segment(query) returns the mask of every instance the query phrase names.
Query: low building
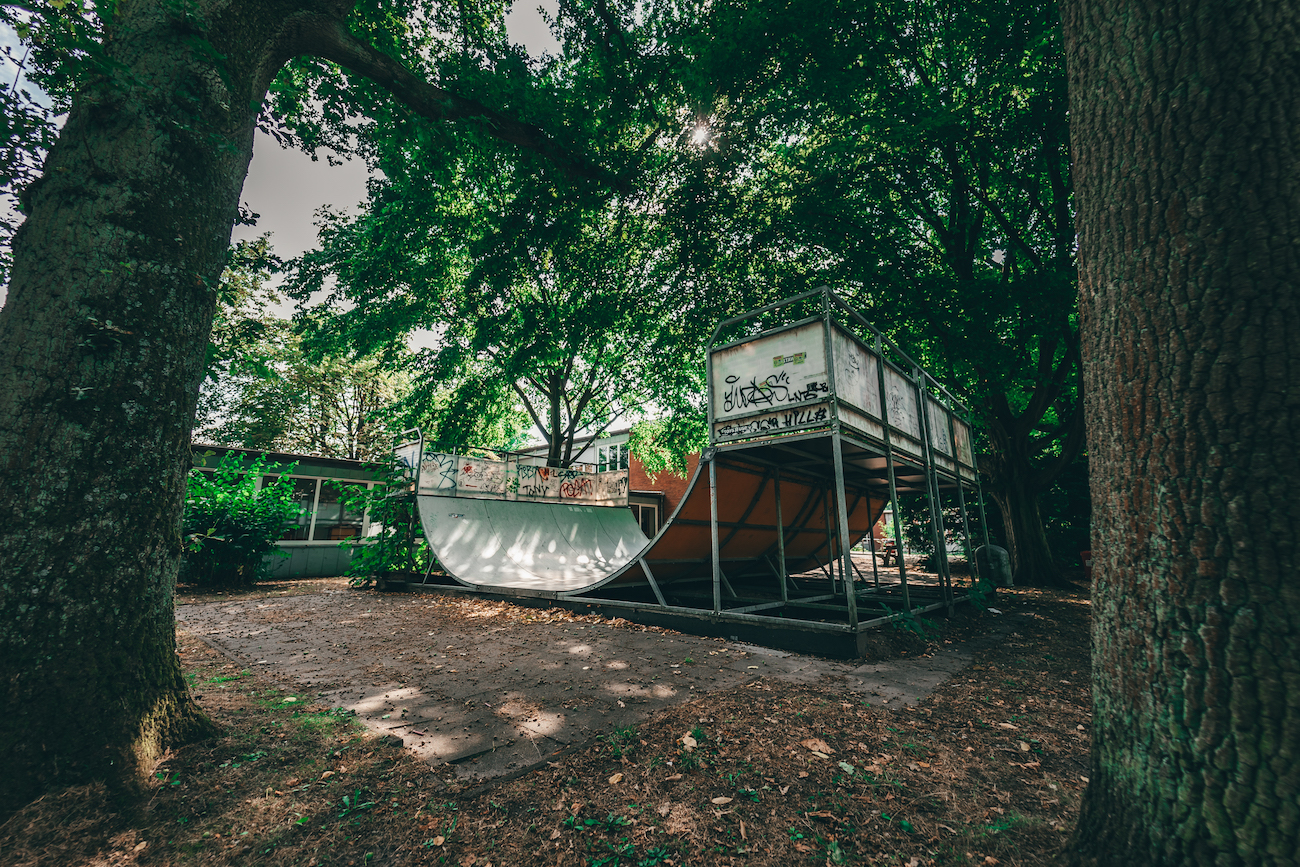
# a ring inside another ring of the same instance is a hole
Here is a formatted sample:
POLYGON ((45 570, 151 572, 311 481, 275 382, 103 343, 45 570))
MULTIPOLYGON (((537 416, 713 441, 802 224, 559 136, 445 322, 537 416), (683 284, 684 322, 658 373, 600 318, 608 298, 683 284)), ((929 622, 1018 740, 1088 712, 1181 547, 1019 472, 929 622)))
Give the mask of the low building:
MULTIPOLYGON (((287 474, 293 484, 293 498, 305 511, 285 532, 277 546, 286 556, 273 557, 268 563, 275 578, 338 577, 346 572, 352 556, 352 550, 339 544, 344 540, 372 535, 372 528, 368 515, 349 512, 342 507, 340 491, 348 486, 361 485, 370 488, 382 483, 383 470, 375 464, 354 460, 252 450, 196 443, 190 447, 194 469, 201 472, 212 472, 226 454, 237 454, 244 466, 250 467, 265 453, 267 470, 293 466, 287 474)), ((258 480, 258 488, 269 478, 276 474, 268 474, 258 480)))
MULTIPOLYGON (((354 460, 226 447, 195 442, 190 448, 195 471, 212 472, 226 454, 237 454, 244 465, 249 467, 265 453, 267 469, 294 466, 288 475, 293 485, 293 498, 305 510, 292 527, 287 528, 277 546, 284 555, 267 561, 274 578, 332 577, 346 574, 353 551, 340 543, 351 538, 368 536, 379 530, 366 514, 348 513, 341 504, 340 489, 350 485, 364 485, 369 488, 382 483, 382 468, 372 463, 354 460)), ((629 505, 647 537, 653 537, 680 502, 698 462, 698 455, 690 455, 688 473, 682 477, 666 471, 652 477, 628 448, 628 429, 621 429, 596 438, 580 438, 578 462, 588 464, 595 470, 627 469, 629 474, 629 505)), ((543 445, 521 451, 544 462, 547 448, 543 445)), ((267 475, 257 481, 259 487, 266 481, 267 475)))

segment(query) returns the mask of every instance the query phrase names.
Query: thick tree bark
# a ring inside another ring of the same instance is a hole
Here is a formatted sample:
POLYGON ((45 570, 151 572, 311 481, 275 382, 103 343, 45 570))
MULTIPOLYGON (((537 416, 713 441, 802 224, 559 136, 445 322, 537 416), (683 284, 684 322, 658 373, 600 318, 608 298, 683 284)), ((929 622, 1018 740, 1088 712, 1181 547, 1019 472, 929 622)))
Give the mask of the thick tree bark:
POLYGON ((1300 851, 1300 500, 1300 387, 1300 127, 1300 5, 1279 2, 1064 0, 1063 16, 1070 85, 1081 269, 1080 290, 1094 521, 1094 734, 1091 779, 1070 851, 1071 863, 1102 865, 1294 865, 1300 851))
MULTIPOLYGON (((255 114, 274 66, 227 31, 207 34, 221 53, 245 60, 219 69, 177 34, 190 26, 153 7, 137 4, 123 10, 110 55, 123 67, 91 83, 80 94, 39 181, 25 196, 30 216, 14 238, 15 267, 0 321, 0 478, 6 493, 0 507, 0 653, 5 714, 0 717, 0 760, 6 766, 0 808, 16 807, 49 786, 95 778, 117 779, 158 759, 168 745, 209 725, 189 699, 174 650, 173 589, 180 549, 179 522, 188 440, 219 277, 251 151, 255 114)), ((276 29, 251 15, 236 23, 250 43, 276 29)))
POLYGON ((100 779, 122 782, 146 772, 171 744, 212 728, 188 696, 174 648, 173 589, 181 546, 179 530, 189 439, 221 272, 251 152, 255 122, 270 81, 288 59, 304 52, 326 57, 388 85, 413 111, 433 119, 482 116, 497 135, 543 153, 559 152, 544 134, 417 79, 391 59, 354 39, 344 25, 352 3, 341 0, 226 0, 179 4, 140 2, 119 4, 105 43, 106 74, 82 88, 39 182, 25 196, 29 216, 14 240, 14 268, 0 327, 0 624, 0 813, 54 786, 100 779))

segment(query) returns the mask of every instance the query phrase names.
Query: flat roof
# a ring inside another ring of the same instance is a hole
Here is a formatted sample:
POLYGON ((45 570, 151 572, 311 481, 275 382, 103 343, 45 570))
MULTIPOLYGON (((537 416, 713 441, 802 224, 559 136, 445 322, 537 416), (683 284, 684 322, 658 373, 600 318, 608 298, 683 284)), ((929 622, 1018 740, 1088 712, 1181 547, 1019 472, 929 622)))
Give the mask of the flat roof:
POLYGON ((297 463, 296 475, 328 475, 307 471, 311 469, 340 470, 346 473, 340 477, 373 479, 384 471, 383 465, 375 462, 341 458, 224 446, 206 443, 192 442, 190 447, 192 464, 197 467, 215 466, 221 456, 228 453, 237 453, 250 462, 265 454, 268 463, 283 465, 297 463), (208 459, 201 453, 207 449, 217 453, 208 459))

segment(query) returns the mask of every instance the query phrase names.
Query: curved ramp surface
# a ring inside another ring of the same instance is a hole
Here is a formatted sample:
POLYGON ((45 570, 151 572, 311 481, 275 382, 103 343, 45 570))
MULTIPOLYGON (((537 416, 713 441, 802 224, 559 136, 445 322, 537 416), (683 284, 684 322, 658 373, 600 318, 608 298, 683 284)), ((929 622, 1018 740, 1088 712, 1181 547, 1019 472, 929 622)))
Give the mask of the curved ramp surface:
MULTIPOLYGON (((698 468, 676 510, 652 540, 646 538, 629 508, 438 496, 419 496, 419 509, 426 536, 437 558, 451 577, 472 588, 555 595, 588 591, 608 583, 624 584, 647 581, 644 563, 661 586, 711 577, 711 514, 707 466, 698 468)), ((737 583, 779 586, 775 578, 781 551, 776 528, 781 525, 787 574, 828 567, 840 549, 832 493, 826 479, 776 473, 771 467, 748 463, 740 453, 718 457, 717 466, 720 561, 723 575, 737 583)), ((849 488, 846 503, 850 545, 865 537, 885 507, 885 499, 863 487, 849 488)))
POLYGON ((574 592, 597 584, 633 561, 649 543, 632 512, 626 508, 428 496, 419 496, 419 510, 426 537, 436 557, 451 577, 472 587, 517 589, 556 593, 574 592))
MULTIPOLYGON (((827 480, 796 476, 787 472, 779 481, 772 469, 746 462, 742 453, 719 456, 715 465, 718 491, 719 557, 723 574, 734 580, 753 577, 773 584, 781 547, 778 543, 778 514, 783 537, 787 575, 825 567, 838 557, 839 545, 835 504, 827 480)), ((675 511, 642 555, 661 585, 711 574, 711 509, 706 464, 699 469, 675 511)), ((883 512, 887 500, 862 488, 851 488, 845 494, 850 546, 864 539, 883 512)), ((624 571, 640 573, 639 564, 631 563, 624 571)))

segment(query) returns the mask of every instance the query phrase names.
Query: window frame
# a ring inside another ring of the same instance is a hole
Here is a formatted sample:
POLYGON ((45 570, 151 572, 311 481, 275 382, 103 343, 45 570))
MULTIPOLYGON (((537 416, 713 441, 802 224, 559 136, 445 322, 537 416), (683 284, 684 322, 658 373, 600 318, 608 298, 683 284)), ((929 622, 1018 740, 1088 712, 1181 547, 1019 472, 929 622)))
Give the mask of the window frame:
MULTIPOLYGON (((367 480, 293 473, 283 476, 289 479, 315 480, 315 486, 309 511, 310 519, 307 525, 307 538, 294 540, 277 540, 276 545, 288 547, 338 546, 342 540, 314 539, 320 502, 320 495, 325 481, 330 481, 365 485, 367 490, 373 490, 374 486, 383 483, 367 480)), ((368 537, 371 523, 369 509, 363 511, 361 530, 357 536, 348 538, 363 539, 368 537)), ((266 477, 280 475, 275 473, 262 473, 257 482, 257 489, 261 490, 266 477)))

